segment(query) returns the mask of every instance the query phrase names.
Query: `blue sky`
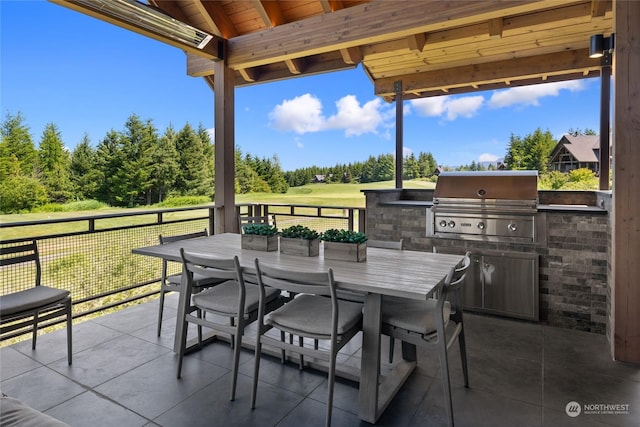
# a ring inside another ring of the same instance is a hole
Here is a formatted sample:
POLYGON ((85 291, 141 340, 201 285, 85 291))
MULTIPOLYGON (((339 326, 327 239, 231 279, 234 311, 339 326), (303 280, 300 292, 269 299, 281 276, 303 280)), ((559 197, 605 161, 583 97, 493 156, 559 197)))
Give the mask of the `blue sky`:
MULTIPOLYGON (((214 94, 203 79, 186 76, 186 59, 184 53, 178 49, 46 1, 0 0, 0 107, 3 115, 22 113, 37 146, 47 123, 56 123, 66 146, 73 149, 86 132, 95 147, 111 129, 122 130, 127 117, 134 113, 145 119, 152 119, 161 134, 170 124, 179 129, 187 122, 214 129, 214 94)), ((236 89, 236 144, 243 152, 262 157, 277 155, 285 171, 313 165, 325 166, 358 161, 395 151, 395 105, 374 96, 373 86, 360 67, 353 70, 251 86, 236 89)), ((504 157, 511 134, 523 137, 539 128, 550 131, 557 138, 570 129, 599 129, 599 78, 409 101, 404 104, 404 152, 432 152, 439 164, 452 166, 504 157)))

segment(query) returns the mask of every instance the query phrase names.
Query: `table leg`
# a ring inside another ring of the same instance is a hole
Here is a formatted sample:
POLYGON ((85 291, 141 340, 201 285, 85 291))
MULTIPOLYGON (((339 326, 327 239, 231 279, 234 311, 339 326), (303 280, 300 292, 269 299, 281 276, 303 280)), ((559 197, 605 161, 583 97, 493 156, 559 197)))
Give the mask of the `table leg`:
POLYGON ((359 395, 359 414, 360 418, 370 423, 376 423, 378 415, 378 398, 379 390, 378 386, 380 369, 380 359, 381 315, 381 295, 377 294, 367 294, 365 297, 363 317, 362 355, 361 364, 361 373, 359 395))

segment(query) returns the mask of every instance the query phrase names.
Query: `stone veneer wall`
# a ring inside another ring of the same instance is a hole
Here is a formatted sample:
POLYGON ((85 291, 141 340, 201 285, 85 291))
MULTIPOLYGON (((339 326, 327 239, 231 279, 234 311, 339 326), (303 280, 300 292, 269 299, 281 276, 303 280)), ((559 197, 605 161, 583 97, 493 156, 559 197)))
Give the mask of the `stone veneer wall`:
MULTIPOLYGON (((371 239, 392 240, 404 239, 405 249, 431 251, 434 246, 441 250, 477 251, 492 250, 518 252, 539 253, 539 266, 540 321, 549 325, 605 334, 609 325, 610 293, 608 278, 610 271, 610 223, 606 210, 584 211, 546 208, 547 232, 546 243, 534 245, 496 242, 464 241, 452 239, 426 237, 426 210, 434 193, 428 190, 380 190, 376 191, 365 191, 366 199, 367 234, 371 239)), ((596 199, 596 193, 590 192, 594 204, 607 205, 607 197, 596 199)), ((554 203, 558 203, 557 194, 546 197, 554 203)))

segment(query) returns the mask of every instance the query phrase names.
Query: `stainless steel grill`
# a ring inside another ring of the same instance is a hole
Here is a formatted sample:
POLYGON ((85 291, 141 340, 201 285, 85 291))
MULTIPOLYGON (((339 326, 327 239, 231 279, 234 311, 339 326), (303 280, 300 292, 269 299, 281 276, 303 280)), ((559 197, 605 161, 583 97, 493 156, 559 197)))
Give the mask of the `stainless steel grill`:
POLYGON ((428 210, 427 232, 428 236, 464 239, 495 241, 526 242, 534 243, 540 234, 538 229, 543 225, 537 218, 538 197, 537 192, 537 171, 496 171, 494 172, 444 172, 440 174, 434 192, 433 207, 428 210))

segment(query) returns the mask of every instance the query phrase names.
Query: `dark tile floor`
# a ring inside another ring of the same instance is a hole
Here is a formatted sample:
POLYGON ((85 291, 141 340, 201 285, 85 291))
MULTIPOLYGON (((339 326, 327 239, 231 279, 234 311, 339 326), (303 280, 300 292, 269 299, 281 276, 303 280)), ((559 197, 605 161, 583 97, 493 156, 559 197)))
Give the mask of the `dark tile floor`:
MULTIPOLYGON (((65 330, 40 335, 36 351, 32 351, 28 341, 0 349, 1 387, 3 392, 73 426, 120 427, 153 425, 172 426, 312 426, 324 424, 326 396, 326 374, 311 369, 300 371, 292 364, 281 365, 277 359, 263 357, 256 410, 249 409, 253 353, 243 350, 236 401, 229 402, 231 351, 227 343, 211 343, 201 351, 186 356, 181 381, 175 378, 177 358, 172 351, 176 296, 172 296, 165 314, 162 338, 156 338, 157 301, 143 304, 74 325, 74 355, 72 367, 66 364, 65 330)), ((457 346, 449 353, 456 425, 464 426, 640 426, 640 368, 611 361, 605 336, 485 316, 465 314, 471 388, 464 389, 457 346), (580 403, 584 413, 570 418, 564 410, 571 401, 580 403), (620 404, 623 414, 607 413, 602 405, 620 404)), ((377 423, 381 426, 437 426, 446 424, 437 353, 420 349, 418 367, 377 423)), ((357 417, 358 388, 356 383, 338 379, 335 390, 333 426, 368 425, 357 417)), ((352 345, 347 346, 341 356, 343 363, 357 363, 359 359, 359 336, 352 345)))

